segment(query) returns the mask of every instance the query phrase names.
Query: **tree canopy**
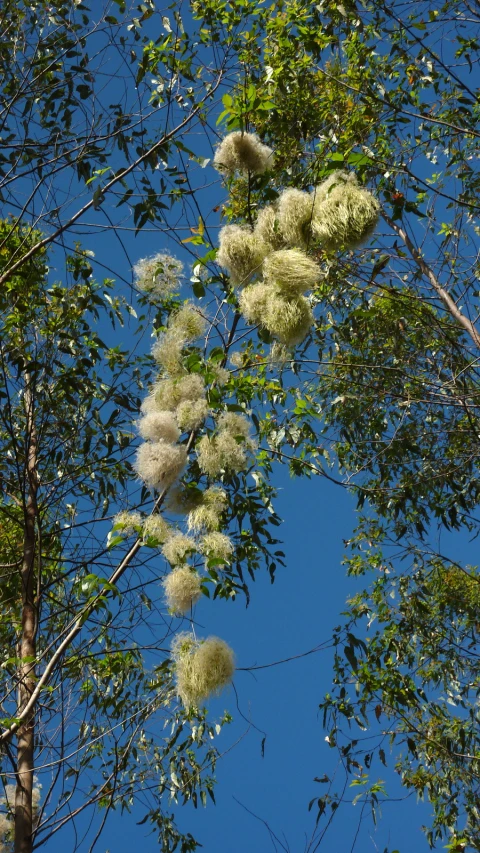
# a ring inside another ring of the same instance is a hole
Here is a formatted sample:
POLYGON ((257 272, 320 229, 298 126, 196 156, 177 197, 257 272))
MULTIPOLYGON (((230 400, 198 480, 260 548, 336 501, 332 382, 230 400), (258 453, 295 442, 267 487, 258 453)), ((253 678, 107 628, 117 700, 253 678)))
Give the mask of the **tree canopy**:
MULTIPOLYGON (((131 809, 140 791, 163 850, 196 850, 197 840, 176 828, 169 803, 214 799, 215 739, 231 715, 211 721, 203 702, 233 678, 233 655, 221 638, 196 636, 194 615, 205 596, 248 603, 257 571, 285 569, 271 473, 280 462, 295 476, 321 476, 357 496, 358 526, 344 557, 349 574, 365 577, 365 590, 352 596, 334 639, 333 683, 319 698, 331 747, 339 750, 347 779, 373 813, 387 792, 379 780, 383 765, 393 765, 405 788, 429 799, 434 813, 426 838, 454 850, 479 850, 478 570, 439 545, 439 530, 477 536, 478 466, 478 93, 479 9, 461 0, 443 3, 328 2, 212 0, 165 8, 116 0, 92 11, 78 0, 20 3, 2 2, 0 179, 1 387, 2 700, 3 848, 28 853, 89 810, 95 812, 94 845, 112 809, 131 809), (128 330, 129 348, 117 344, 120 329, 128 330)), ((309 850, 318 850, 343 797, 327 779, 328 791, 310 803, 316 825, 309 850)))

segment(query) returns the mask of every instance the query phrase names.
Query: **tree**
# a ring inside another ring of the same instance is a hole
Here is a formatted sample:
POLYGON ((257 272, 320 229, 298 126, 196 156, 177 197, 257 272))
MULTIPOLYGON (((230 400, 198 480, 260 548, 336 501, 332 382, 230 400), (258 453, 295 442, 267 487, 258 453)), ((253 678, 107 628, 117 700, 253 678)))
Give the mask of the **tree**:
MULTIPOLYGON (((201 44, 192 44, 178 13, 169 18, 147 4, 136 12, 106 5, 100 20, 92 22, 85 6, 69 3, 3 4, 2 101, 3 118, 2 191, 5 217, 1 223, 2 281, 2 552, 4 556, 2 669, 4 809, 1 822, 2 844, 24 852, 42 844, 90 807, 99 811, 95 842, 112 808, 130 808, 139 790, 164 849, 195 849, 194 838, 180 834, 168 812, 167 797, 204 802, 212 790, 216 751, 210 743, 229 716, 210 725, 200 707, 184 712, 175 700, 169 646, 175 624, 166 615, 158 579, 159 532, 155 524, 145 525, 152 506, 155 514, 164 496, 153 500, 147 488, 133 489, 132 447, 142 391, 149 385, 154 362, 141 338, 152 320, 157 331, 180 303, 175 297, 182 266, 166 254, 138 266, 171 286, 154 305, 148 291, 138 303, 147 312, 139 318, 125 297, 113 291, 114 279, 93 280, 92 262, 110 272, 109 258, 96 262, 75 238, 87 215, 93 216, 93 232, 108 227, 117 238, 132 224, 137 232, 151 222, 170 232, 169 206, 193 198, 192 180, 184 167, 188 125, 197 133, 207 124, 209 104, 228 67, 229 51, 215 51, 211 69, 204 64, 201 44), (135 319, 130 352, 116 343, 117 330, 135 319), (61 284, 48 271, 52 262, 63 267, 61 284), (117 513, 126 504, 143 515, 117 513), (160 733, 154 740, 146 730, 147 721, 160 733), (119 69, 124 69, 124 90, 119 90, 119 69), (71 176, 70 190, 65 194, 65 175, 71 176), (147 23, 157 42, 141 29, 147 23), (107 320, 113 329, 104 342, 107 320)), ((251 512, 255 522, 237 557, 252 573, 273 540, 266 525, 268 486, 246 492, 237 478, 229 514, 251 512)), ((187 352, 194 368, 212 383, 220 372, 218 345, 206 361, 193 345, 187 352)), ((232 595, 234 569, 215 585, 217 594, 232 595)), ((241 12, 232 19, 232 32, 243 17, 241 12)), ((184 222, 188 228, 190 213, 184 204, 184 222)), ((216 557, 207 555, 213 576, 216 557)), ((220 361, 224 360, 230 343, 226 341, 220 361)))
MULTIPOLYGON (((332 475, 330 457, 344 484, 356 491, 360 509, 366 508, 346 561, 352 575, 373 571, 381 579, 352 600, 348 621, 337 638, 334 691, 323 703, 330 730, 329 740, 373 808, 378 800, 378 789, 367 782, 372 762, 386 763, 385 741, 396 746, 396 765, 405 786, 430 799, 435 817, 427 836, 431 844, 446 836, 452 849, 478 849, 478 798, 477 631, 474 616, 478 578, 475 566, 461 565, 454 554, 440 552, 436 540, 439 529, 477 531, 475 511, 478 500, 477 431, 478 174, 472 162, 477 139, 477 95, 472 77, 478 51, 478 12, 467 3, 444 3, 440 9, 427 3, 399 11, 395 4, 321 4, 313 10, 293 6, 267 29, 266 54, 251 71, 252 85, 267 93, 274 105, 268 113, 250 108, 248 117, 267 138, 274 138, 279 166, 278 185, 311 186, 328 167, 350 166, 379 188, 384 228, 366 252, 324 257, 328 273, 319 295, 325 308, 317 329, 318 354, 304 350, 295 370, 314 373, 303 385, 301 400, 268 432, 275 455, 289 459, 293 473, 332 475), (376 748, 358 733, 342 727, 342 721, 379 731, 376 748), (445 53, 438 53, 438 39, 444 39, 445 53)), ((319 816, 329 825, 330 808, 338 807, 339 798, 331 792, 318 799, 319 816)), ((244 85, 230 111, 233 128, 245 113, 244 85)), ((324 837, 321 829, 313 845, 324 837)))
MULTIPOLYGON (((168 646, 179 622, 167 621, 158 579, 158 546, 173 569, 164 590, 175 610, 204 593, 226 598, 250 594, 247 581, 264 562, 273 577, 282 555, 270 525, 278 526, 269 477, 274 460, 287 463, 293 475, 321 475, 357 492, 361 513, 348 564, 351 573, 382 572, 379 580, 352 601, 348 620, 336 637, 335 689, 323 702, 330 734, 365 801, 374 807, 380 790, 365 773, 376 759, 386 763, 385 738, 407 747, 398 764, 405 785, 429 796, 435 810, 432 843, 449 831, 451 847, 480 849, 477 830, 476 570, 440 553, 434 544, 437 526, 476 532, 477 474, 476 174, 474 166, 477 102, 472 86, 479 14, 466 3, 420 4, 404 11, 373 0, 368 4, 273 4, 193 2, 190 15, 106 4, 97 22, 81 3, 3 3, 2 76, 2 364, 5 406, 2 418, 2 549, 11 566, 11 538, 22 540, 22 562, 2 585, 4 669, 4 774, 16 783, 15 851, 30 851, 89 807, 100 807, 99 833, 111 808, 129 808, 139 787, 152 789, 147 817, 157 826, 164 850, 195 850, 194 838, 179 834, 166 810, 165 794, 203 802, 212 791, 216 753, 207 744, 216 731, 199 705, 217 682, 205 678, 205 660, 222 662, 224 681, 230 677, 228 650, 187 636, 168 646), (176 260, 165 253, 136 265, 141 317, 118 288, 126 276, 102 251, 94 262, 89 255, 91 241, 112 232, 131 267, 130 230, 165 232, 193 256, 192 288, 175 288, 176 260), (140 428, 146 441, 135 462, 146 487, 133 488, 134 419, 158 362, 162 378, 148 394, 140 428), (226 180, 222 198, 211 198, 202 186, 218 129, 228 137, 216 151, 215 162, 226 180), (127 351, 97 333, 100 318, 127 324, 139 341, 127 351), (380 727, 375 749, 341 732, 341 719, 380 727), (144 725, 153 716, 173 726, 168 743, 148 738, 144 725), (40 808, 33 770, 40 765, 56 768, 40 808), (158 339, 152 358, 141 341, 151 321, 158 339), (48 279, 47 263, 65 266, 60 285, 48 279), (230 229, 214 237, 220 201, 230 229), (155 639, 145 633, 146 612, 159 618, 155 639), (153 436, 171 447, 168 459, 151 450, 153 436), (378 208, 367 186, 381 202, 382 225, 371 235, 378 208), (92 278, 93 266, 109 275, 100 288, 92 278), (439 55, 435 40, 443 34, 449 49, 439 55), (443 699, 440 686, 456 683, 454 694, 443 699), (184 461, 180 491, 171 490, 184 461), (177 531, 163 526, 177 513, 177 531), (87 249, 75 241, 87 229, 87 249), (246 415, 258 433, 256 449, 246 415)), ((319 828, 310 845, 316 850, 340 799, 331 792, 318 799, 319 828)), ((6 788, 5 840, 9 842, 11 798, 6 788)))
MULTIPOLYGON (((16 780, 15 829, 7 825, 7 838, 14 835, 16 849, 31 849, 32 822, 39 844, 88 807, 99 803, 106 816, 114 798, 127 807, 137 786, 162 773, 165 762, 178 773, 185 796, 204 794, 211 784, 196 777, 202 761, 214 763, 214 752, 204 742, 211 728, 176 743, 182 727, 150 753, 144 724, 155 718, 174 723, 177 718, 169 700, 171 683, 165 661, 156 659, 162 648, 162 638, 126 641, 144 620, 143 612, 153 605, 143 589, 152 580, 145 576, 139 594, 133 577, 120 597, 130 600, 128 612, 106 596, 120 596, 117 586, 123 568, 102 535, 96 532, 125 488, 131 471, 132 413, 138 411, 138 382, 150 376, 146 359, 105 344, 94 330, 104 314, 115 328, 123 321, 124 302, 93 281, 87 256, 78 249, 69 266, 71 278, 65 285, 49 284, 45 278, 45 258, 38 257, 9 280, 9 292, 4 300, 2 334, 3 412, 2 421, 3 463, 2 548, 6 561, 2 586, 3 712, 4 774, 16 780), (42 800, 56 803, 45 815, 39 806, 34 769, 40 763, 55 767, 42 800), (17 758, 9 745, 13 735, 17 735, 17 758), (13 562, 11 536, 17 540, 13 562), (93 631, 84 624, 88 616, 93 622, 93 631), (197 765, 194 750, 204 753, 197 765)), ((9 221, 3 225, 4 244, 12 256, 21 240, 36 240, 36 234, 15 233, 9 221)), ((157 822, 167 845, 181 839, 166 815, 158 814, 157 822)), ((191 840, 182 838, 183 849, 189 849, 191 840)), ((148 572, 146 557, 138 565, 148 572)))

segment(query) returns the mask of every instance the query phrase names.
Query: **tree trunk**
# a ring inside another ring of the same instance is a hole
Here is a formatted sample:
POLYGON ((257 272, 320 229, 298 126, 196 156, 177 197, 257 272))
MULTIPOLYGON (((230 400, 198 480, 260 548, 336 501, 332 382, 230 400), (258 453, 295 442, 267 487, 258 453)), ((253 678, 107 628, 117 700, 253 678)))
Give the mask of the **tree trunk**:
MULTIPOLYGON (((37 475, 37 455, 36 436, 33 413, 33 399, 30 376, 26 375, 25 396, 27 445, 26 474, 26 496, 24 530, 23 557, 21 573, 22 603, 22 632, 20 642, 19 657, 18 712, 22 710, 28 702, 35 687, 36 623, 35 554, 38 480, 37 475)), ((17 779, 15 801, 15 853, 31 853, 33 845, 33 818, 32 799, 34 760, 35 713, 33 708, 19 730, 17 742, 17 779)))

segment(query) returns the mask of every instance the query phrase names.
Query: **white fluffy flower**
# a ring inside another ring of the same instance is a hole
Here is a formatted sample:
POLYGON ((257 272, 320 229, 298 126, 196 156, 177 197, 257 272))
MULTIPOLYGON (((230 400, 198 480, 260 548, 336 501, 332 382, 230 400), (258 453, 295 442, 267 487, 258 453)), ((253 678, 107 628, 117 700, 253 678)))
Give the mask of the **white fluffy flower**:
POLYGON ((143 525, 143 537, 145 540, 149 539, 154 540, 157 545, 164 543, 171 533, 170 527, 163 517, 157 513, 146 518, 143 525))
POLYGON ((149 394, 142 404, 141 409, 142 413, 146 415, 153 412, 166 411, 175 411, 179 404, 185 400, 194 401, 205 397, 205 384, 203 378, 198 374, 190 374, 178 379, 169 378, 161 380, 154 384, 149 394))
POLYGON ((146 415, 138 421, 138 431, 144 440, 163 441, 170 443, 175 443, 180 438, 180 433, 173 413, 169 411, 156 411, 146 415))
POLYGON ((200 309, 191 302, 185 302, 182 306, 170 315, 168 323, 168 327, 170 332, 184 342, 190 342, 195 340, 203 335, 206 328, 207 322, 200 312, 200 309))
POLYGON ((268 331, 282 343, 289 347, 297 345, 304 340, 314 322, 314 319, 310 305, 307 299, 301 295, 294 298, 287 298, 281 295, 277 286, 261 282, 246 288, 242 293, 239 302, 239 307, 247 322, 264 326, 268 331))
POLYGON ((285 246, 285 239, 281 230, 277 207, 272 205, 268 205, 259 211, 254 231, 255 236, 268 245, 273 249, 279 249, 285 246))
POLYGON ((212 486, 205 490, 199 504, 190 510, 187 520, 188 528, 196 532, 203 530, 213 531, 219 528, 222 514, 226 508, 228 500, 225 490, 217 486, 212 486))
POLYGON ((378 222, 380 206, 377 200, 370 192, 359 185, 353 174, 336 172, 314 190, 313 196, 314 204, 314 212, 311 227, 314 236, 324 248, 331 250, 346 248, 354 248, 362 244, 371 236, 378 222))
POLYGON ((236 436, 225 430, 220 430, 215 436, 203 435, 196 446, 199 468, 211 478, 217 477, 223 472, 238 473, 246 469, 249 463, 249 456, 255 445, 252 440, 238 441, 236 436))
POLYGON ((230 176, 236 171, 246 174, 261 174, 273 166, 273 150, 262 143, 256 134, 239 131, 235 131, 226 136, 217 148, 214 159, 213 164, 217 170, 230 176))
POLYGON ((141 445, 138 450, 135 465, 136 470, 139 476, 148 486, 158 489, 164 488, 172 484, 182 471, 187 461, 187 453, 184 446, 172 444, 165 442, 158 442, 152 443, 148 442, 141 445))
POLYGON ((312 197, 309 193, 293 188, 287 188, 280 196, 277 203, 277 213, 280 231, 285 239, 286 243, 291 246, 304 247, 308 241, 310 224, 312 219, 314 206, 312 197))
POLYGON ((201 579, 198 574, 187 566, 180 566, 164 577, 162 582, 164 587, 165 597, 169 610, 174 613, 183 614, 189 611, 194 604, 198 601, 202 594, 201 585, 201 579))
POLYGON ((265 281, 269 284, 275 284, 282 295, 288 297, 295 297, 308 291, 314 289, 320 277, 320 269, 317 263, 300 250, 301 249, 283 249, 273 252, 264 260, 263 269, 265 281))
POLYGON ((209 414, 209 407, 206 399, 202 398, 194 401, 186 400, 181 402, 177 408, 176 413, 177 420, 180 426, 184 430, 194 430, 201 426, 209 414))
POLYGON ((168 332, 160 335, 152 348, 152 354, 158 364, 162 367, 166 374, 173 378, 178 377, 185 373, 185 369, 182 360, 183 341, 174 334, 168 332))
POLYGON ((221 563, 229 562, 234 552, 234 546, 228 536, 217 531, 212 531, 202 537, 200 545, 202 553, 204 554, 207 562, 211 559, 220 561, 221 563))
POLYGON ((250 436, 251 424, 247 417, 240 413, 227 411, 220 415, 217 422, 218 429, 229 433, 234 436, 240 436, 243 438, 247 438, 250 436))
POLYGON ((177 531, 168 537, 162 548, 162 552, 165 557, 172 565, 176 566, 183 565, 186 561, 188 556, 195 552, 197 548, 195 540, 179 531, 177 531))
POLYGON ((179 290, 181 278, 183 271, 183 264, 175 258, 165 253, 160 253, 155 255, 142 259, 135 265, 134 272, 136 283, 139 289, 153 296, 166 297, 179 290))
POLYGON ((231 682, 235 669, 233 650, 222 640, 213 636, 201 641, 196 640, 192 634, 183 633, 176 636, 172 644, 172 656, 176 666, 177 691, 182 701, 186 707, 194 707, 213 694, 217 694, 227 685, 231 682))
POLYGON ((137 512, 120 511, 122 512, 117 513, 113 520, 113 529, 126 534, 132 534, 138 531, 142 527, 143 521, 141 514, 137 512))
POLYGON ((225 225, 219 233, 219 247, 216 258, 219 265, 226 269, 230 276, 232 283, 237 286, 243 286, 260 273, 263 260, 272 248, 265 243, 253 232, 247 226, 231 225, 225 225))

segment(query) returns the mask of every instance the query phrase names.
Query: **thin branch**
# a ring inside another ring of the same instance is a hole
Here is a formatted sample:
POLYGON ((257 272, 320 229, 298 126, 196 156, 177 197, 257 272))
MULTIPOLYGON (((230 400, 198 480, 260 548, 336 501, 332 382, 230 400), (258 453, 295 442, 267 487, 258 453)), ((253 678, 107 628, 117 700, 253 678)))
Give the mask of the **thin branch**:
POLYGON ((439 282, 433 271, 424 260, 419 251, 414 245, 410 238, 404 229, 398 225, 383 211, 382 215, 384 219, 392 229, 403 241, 414 260, 424 276, 428 279, 447 309, 451 315, 457 322, 468 334, 475 345, 480 347, 480 337, 471 321, 462 313, 452 298, 439 282))
MULTIPOLYGON (((0 277, 0 285, 4 284, 26 261, 40 250, 58 238, 61 234, 67 230, 90 209, 95 207, 97 201, 93 198, 88 202, 67 221, 51 234, 39 241, 33 246, 17 261, 8 268, 0 277)), ((120 182, 167 142, 181 132, 204 107, 199 105, 184 120, 141 155, 131 164, 113 177, 101 190, 100 196, 104 196, 114 186, 120 182)), ((223 76, 223 68, 219 74, 217 80, 209 94, 213 95, 221 83, 223 76)))

